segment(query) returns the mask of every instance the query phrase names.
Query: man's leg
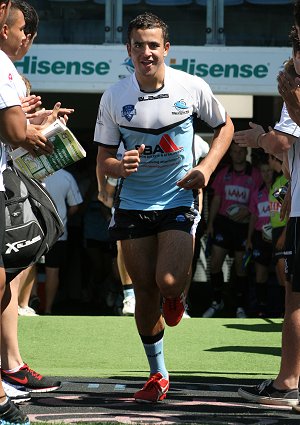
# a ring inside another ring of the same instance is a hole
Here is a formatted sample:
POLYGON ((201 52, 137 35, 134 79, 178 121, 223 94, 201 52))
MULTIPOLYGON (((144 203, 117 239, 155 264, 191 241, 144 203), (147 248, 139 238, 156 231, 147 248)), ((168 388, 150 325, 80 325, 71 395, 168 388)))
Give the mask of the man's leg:
POLYGON ((123 303, 123 315, 128 316, 133 316, 135 312, 135 298, 134 287, 130 276, 129 275, 125 266, 122 250, 121 244, 119 240, 117 243, 117 262, 119 274, 121 280, 123 291, 124 298, 123 303))
POLYGON ((33 291, 33 287, 37 284, 37 276, 36 265, 32 265, 25 270, 20 274, 20 278, 19 291, 18 302, 21 312, 23 312, 23 315, 36 315, 35 311, 29 306, 30 298, 33 291))
POLYGON ((278 375, 274 382, 274 386, 279 389, 294 389, 298 387, 300 372, 300 292, 292 292, 290 283, 286 283, 286 308, 283 325, 282 334, 282 350, 280 370, 278 375))
POLYGON ((224 278, 222 268, 225 258, 227 254, 228 250, 220 246, 213 244, 211 249, 210 268, 211 270, 210 277, 212 289, 212 302, 210 307, 204 312, 202 317, 206 318, 210 318, 214 316, 216 312, 220 310, 224 307, 223 296, 224 278))
POLYGON ((2 338, 1 351, 1 368, 5 370, 9 370, 17 368, 23 365, 23 361, 19 350, 18 339, 18 296, 19 280, 20 276, 18 274, 6 287, 2 302, 2 313, 1 334, 2 338))
POLYGON ((165 365, 163 349, 164 322, 161 315, 160 304, 160 292, 156 282, 157 236, 148 237, 121 241, 121 244, 126 267, 134 283, 136 302, 135 317, 137 328, 147 356, 150 369, 150 377, 143 388, 134 395, 135 400, 139 402, 155 402, 161 400, 165 397, 169 387, 168 373, 165 365))
POLYGON ((49 267, 46 266, 45 269, 46 278, 45 283, 45 294, 46 298, 45 303, 45 314, 52 314, 52 308, 56 295, 59 285, 59 268, 49 267))
POLYGON ((245 311, 248 300, 248 292, 247 294, 248 286, 248 278, 246 270, 243 267, 243 257, 246 251, 236 251, 235 254, 234 266, 235 268, 235 280, 234 285, 236 293, 235 292, 236 300, 236 307, 237 305, 236 316, 238 318, 246 318, 246 311, 245 311))

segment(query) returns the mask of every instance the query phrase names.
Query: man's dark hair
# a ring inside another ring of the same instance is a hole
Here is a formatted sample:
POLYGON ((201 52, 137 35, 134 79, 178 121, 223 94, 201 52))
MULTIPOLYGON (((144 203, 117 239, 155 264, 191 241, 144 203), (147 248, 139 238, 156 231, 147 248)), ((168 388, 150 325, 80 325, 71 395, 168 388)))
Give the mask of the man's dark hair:
POLYGON ((300 49, 300 44, 298 36, 298 34, 297 30, 295 26, 292 26, 292 27, 289 34, 289 39, 291 42, 292 47, 293 49, 293 53, 295 53, 299 51, 300 49))
POLYGON ((131 38, 131 34, 134 28, 135 29, 146 29, 161 28, 162 30, 164 42, 165 43, 169 41, 168 27, 167 24, 155 15, 150 12, 146 12, 144 13, 139 15, 130 22, 128 27, 127 36, 127 40, 130 45, 131 38))
MULTIPOLYGON (((25 1, 23 0, 12 0, 11 5, 11 10, 10 14, 15 9, 19 10, 23 13, 25 22, 25 26, 24 31, 25 35, 31 34, 31 36, 33 36, 37 33, 39 21, 39 18, 37 13, 34 7, 25 1)), ((9 22, 9 16, 8 18, 7 22, 8 20, 9 22)))
MULTIPOLYGON (((300 44, 297 30, 295 26, 292 26, 291 30, 289 34, 289 40, 291 41, 293 52, 293 56, 297 55, 295 54, 300 51, 300 44)), ((299 77, 295 69, 294 62, 293 58, 288 59, 284 64, 284 70, 293 78, 299 77)))
POLYGON ((300 27, 300 0, 296 0, 294 4, 294 16, 295 24, 300 27))

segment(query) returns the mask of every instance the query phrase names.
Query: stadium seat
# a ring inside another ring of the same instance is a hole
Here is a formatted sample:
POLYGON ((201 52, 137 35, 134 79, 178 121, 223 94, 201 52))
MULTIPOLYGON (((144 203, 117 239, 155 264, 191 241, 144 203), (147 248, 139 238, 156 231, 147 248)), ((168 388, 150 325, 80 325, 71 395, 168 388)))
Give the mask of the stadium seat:
MULTIPOLYGON (((239 5, 243 4, 245 0, 224 0, 224 6, 230 6, 239 5)), ((207 0, 196 0, 196 4, 203 6, 206 6, 207 4, 207 0)))
POLYGON ((246 0, 248 3, 258 5, 277 5, 292 4, 293 2, 293 0, 246 0))
POLYGON ((180 6, 192 4, 193 0, 146 0, 146 4, 154 6, 180 6))
MULTIPOLYGON (((142 0, 123 0, 123 5, 133 5, 141 3, 142 0)), ((93 2, 97 4, 101 4, 103 5, 105 4, 105 0, 93 0, 93 2)))
POLYGON ((52 2, 56 2, 65 3, 70 2, 74 3, 85 2, 89 0, 51 0, 52 2))

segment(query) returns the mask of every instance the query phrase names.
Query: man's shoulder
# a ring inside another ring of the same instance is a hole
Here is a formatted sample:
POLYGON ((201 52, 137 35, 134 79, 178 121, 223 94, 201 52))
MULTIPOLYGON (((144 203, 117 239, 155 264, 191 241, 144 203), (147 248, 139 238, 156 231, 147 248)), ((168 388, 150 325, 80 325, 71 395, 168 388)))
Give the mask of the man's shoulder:
POLYGON ((202 78, 178 69, 166 65, 166 72, 168 76, 169 74, 169 78, 173 79, 177 79, 177 81, 182 83, 186 85, 191 84, 195 85, 202 84, 206 84, 202 78))
POLYGON ((9 57, 1 50, 0 51, 0 64, 1 62, 0 72, 1 78, 7 76, 12 73, 17 73, 17 71, 13 63, 9 57))
POLYGON ((124 90, 124 88, 132 84, 132 75, 128 75, 127 77, 121 79, 112 85, 104 91, 104 95, 108 96, 113 95, 116 93, 119 93, 120 95, 120 90, 124 90))

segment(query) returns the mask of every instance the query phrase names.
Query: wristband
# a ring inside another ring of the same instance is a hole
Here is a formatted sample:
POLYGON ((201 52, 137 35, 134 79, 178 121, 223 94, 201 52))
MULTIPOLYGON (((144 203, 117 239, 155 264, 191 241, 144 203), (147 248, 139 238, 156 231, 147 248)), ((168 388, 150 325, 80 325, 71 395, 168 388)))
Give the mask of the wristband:
POLYGON ((258 149, 259 148, 261 148, 260 142, 260 138, 267 133, 260 133, 257 138, 256 141, 258 149))

